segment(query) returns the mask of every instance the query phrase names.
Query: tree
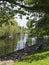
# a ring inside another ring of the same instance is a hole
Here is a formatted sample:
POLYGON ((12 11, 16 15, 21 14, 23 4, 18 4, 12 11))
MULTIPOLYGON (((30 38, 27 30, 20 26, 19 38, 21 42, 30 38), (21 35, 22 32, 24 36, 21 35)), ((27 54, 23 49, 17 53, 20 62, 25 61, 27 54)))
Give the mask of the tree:
MULTIPOLYGON (((17 0, 4 0, 5 1, 3 2, 8 2, 12 5, 10 5, 12 8, 11 12, 15 12, 18 13, 18 12, 22 14, 27 14, 23 12, 25 11, 20 11, 22 7, 23 8, 24 8, 24 9, 29 11, 33 13, 37 12, 36 13, 36 14, 31 16, 36 16, 37 17, 38 16, 40 18, 38 22, 38 19, 36 25, 37 29, 36 27, 37 35, 39 36, 43 35, 41 36, 45 35, 49 35, 48 33, 49 33, 48 29, 49 31, 49 25, 48 27, 49 23, 48 21, 49 17, 49 0, 44 1, 46 0, 26 0, 24 5, 20 3, 17 3, 17 0), (21 8, 20 8, 17 10, 13 11, 13 6, 17 6, 15 5, 19 5, 21 8), (26 5, 27 3, 28 5, 28 6, 26 5), (46 24, 46 29, 45 27, 46 24), (29 6, 29 5, 30 5, 31 6, 29 6), (37 13, 38 13, 39 14, 37 14, 37 13)), ((23 2, 23 0, 20 1, 23 2)), ((4 1, 2 0, 0 0, 2 1, 4 1)), ((9 7, 8 6, 8 8, 9 8, 9 7)))
MULTIPOLYGON (((31 1, 27 0, 27 3, 30 4, 34 3, 34 6, 30 8, 31 13, 32 12, 36 12, 35 16, 39 16, 40 19, 35 22, 36 23, 35 30, 37 35, 41 37, 45 36, 46 34, 48 37, 49 33, 49 7, 48 9, 49 5, 49 0, 43 1, 45 0, 29 0, 31 1), (41 15, 39 14, 44 13, 41 15), (32 9, 31 10, 31 8, 32 8, 32 9), (37 15, 37 13, 38 13, 38 14, 37 15)), ((33 22, 32 23, 33 25, 33 22)), ((31 27, 31 26, 30 25, 30 27, 31 27)), ((33 26, 32 25, 32 27, 33 27, 33 26)))
POLYGON ((36 25, 36 21, 35 21, 31 19, 29 19, 28 23, 27 21, 28 33, 32 36, 34 36, 36 33, 35 27, 36 25))
POLYGON ((0 27, 0 37, 4 36, 13 35, 20 32, 20 29, 17 22, 13 19, 9 19, 11 20, 8 20, 8 25, 7 22, 4 22, 2 25, 2 27, 0 27))

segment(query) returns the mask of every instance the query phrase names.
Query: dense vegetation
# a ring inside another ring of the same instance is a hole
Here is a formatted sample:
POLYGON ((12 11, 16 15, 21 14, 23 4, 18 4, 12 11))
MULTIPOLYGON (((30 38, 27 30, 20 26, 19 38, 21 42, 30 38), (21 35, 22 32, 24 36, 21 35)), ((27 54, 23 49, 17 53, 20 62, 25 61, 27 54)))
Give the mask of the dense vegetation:
POLYGON ((33 19, 29 19, 29 22, 28 20, 27 25, 29 33, 31 33, 31 35, 35 35, 39 37, 48 36, 49 36, 49 7, 48 9, 49 5, 49 0, 43 1, 45 0, 26 0, 26 3, 30 5, 30 4, 34 4, 33 7, 28 8, 31 9, 29 11, 34 13, 31 15, 35 17, 33 19))
MULTIPOLYGON (((49 0, 44 1, 44 0, 25 0, 24 5, 20 3, 23 2, 24 0, 12 0, 10 1, 10 0, 5 0, 5 1, 3 1, 1 4, 3 4, 3 7, 0 8, 0 12, 2 12, 2 14, 1 15, 4 15, 2 18, 3 18, 4 21, 4 18, 6 18, 5 20, 8 20, 10 18, 13 17, 15 14, 20 13, 20 18, 22 18, 22 15, 26 15, 26 14, 29 15, 29 12, 31 13, 31 12, 34 13, 31 15, 32 18, 34 16, 34 18, 32 22, 30 22, 30 28, 31 29, 30 32, 31 32, 31 34, 34 34, 38 36, 44 36, 44 35, 49 35, 49 0), (17 7, 17 5, 20 6, 20 8, 18 8, 18 10, 15 9, 15 10, 12 8, 17 7), (27 13, 25 13, 25 11, 21 10, 21 8, 24 8, 24 10, 27 10, 28 11, 28 14, 27 13), (10 16, 7 16, 7 13, 10 14, 10 16), (37 20, 37 17, 39 18, 39 20, 37 20), (32 27, 35 26, 35 29, 32 27), (25 6, 25 4, 29 6, 25 6), (7 16, 7 18, 5 17, 5 15, 7 16), (19 1, 19 3, 16 2, 19 1), (10 5, 8 3, 10 3, 10 5), (9 2, 7 3, 7 2, 9 2), (6 5, 8 5, 6 6, 6 5), (33 5, 31 6, 31 5, 33 5), (5 7, 3 8, 3 7, 5 7), (2 9, 4 9, 2 10, 2 9), (3 11, 4 10, 4 12, 3 11), (9 11, 7 12, 7 11, 9 11), (45 27, 45 26, 47 26, 45 27), (5 4, 6 3, 6 4, 5 4), (6 14, 5 13, 6 13, 6 14), (35 25, 34 24, 35 24, 35 25), (32 28, 32 29, 31 28, 32 28), (33 31, 33 32, 32 32, 33 31), (37 32, 37 33, 36 33, 37 32)), ((30 19, 27 17, 27 19, 30 19)), ((3 22, 0 22, 3 23, 3 22)), ((2 0, 1 0, 2 1, 2 0)), ((2 21, 2 20, 1 20, 2 21)))
MULTIPOLYGON (((0 4, 0 37, 12 35, 16 34, 21 32, 21 29, 24 34, 26 29, 26 28, 18 26, 18 24, 16 20, 14 19, 15 13, 15 12, 13 8, 14 8, 13 5, 13 4, 8 3, 5 1, 1 1, 0 4)), ((18 12, 18 11, 17 10, 17 12, 18 12)))
MULTIPOLYGON (((0 29, 2 29, 2 31, 4 27, 4 30, 4 31, 0 33, 1 36, 1 34, 4 35, 7 31, 7 33, 12 34, 17 32, 18 30, 17 29, 20 28, 21 30, 20 26, 19 28, 17 24, 14 24, 16 22, 9 23, 10 19, 13 19, 14 15, 18 13, 20 14, 20 18, 22 18, 22 15, 26 15, 30 16, 28 15, 32 13, 33 14, 29 17, 26 18, 29 20, 27 24, 29 34, 30 32, 32 36, 33 35, 37 35, 38 37, 49 36, 49 0, 26 0, 25 1, 24 4, 24 6, 22 2, 25 0, 5 0, 3 1, 4 0, 0 0, 1 1, 3 2, 0 2, 1 3, 0 6, 1 4, 0 9, 0 15, 1 13, 0 18, 0 29), (13 8, 18 6, 17 5, 21 7, 17 9, 19 10, 14 9, 16 10, 13 9, 13 8), (31 20, 31 17, 34 17, 34 19, 32 18, 31 20), (27 11, 28 11, 28 13, 24 12, 27 11), (17 1, 18 1, 20 2, 18 3, 17 1), (5 26, 6 23, 7 26, 5 26), (8 30, 9 28, 11 30, 8 30), (15 29, 17 30, 15 31, 14 32, 15 29), (14 26, 16 25, 17 27, 14 26), (25 10, 22 10, 23 9, 25 10), (8 26, 8 29, 7 28, 8 26)), ((47 48, 46 49, 44 52, 33 54, 34 55, 30 55, 26 57, 21 61, 14 64, 14 65, 18 64, 16 65, 21 65, 19 64, 23 65, 22 64, 26 65, 24 64, 31 65, 37 65, 35 64, 42 65, 48 65, 49 61, 49 51, 46 51, 47 50, 49 49, 47 45, 47 48)))
POLYGON ((4 36, 13 35, 20 32, 20 29, 17 22, 13 19, 9 19, 11 20, 8 20, 8 25, 6 22, 2 24, 2 26, 0 28, 0 37, 4 36))

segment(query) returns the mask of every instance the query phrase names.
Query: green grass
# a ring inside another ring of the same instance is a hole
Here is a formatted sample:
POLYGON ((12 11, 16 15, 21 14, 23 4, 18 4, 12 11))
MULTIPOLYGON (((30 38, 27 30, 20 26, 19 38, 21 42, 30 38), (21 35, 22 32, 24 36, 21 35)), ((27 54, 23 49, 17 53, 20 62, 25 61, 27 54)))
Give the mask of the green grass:
POLYGON ((17 61, 12 65, 49 65, 49 46, 46 46, 42 49, 44 50, 39 51, 41 52, 38 51, 34 54, 29 55, 24 57, 22 60, 18 61, 17 61))

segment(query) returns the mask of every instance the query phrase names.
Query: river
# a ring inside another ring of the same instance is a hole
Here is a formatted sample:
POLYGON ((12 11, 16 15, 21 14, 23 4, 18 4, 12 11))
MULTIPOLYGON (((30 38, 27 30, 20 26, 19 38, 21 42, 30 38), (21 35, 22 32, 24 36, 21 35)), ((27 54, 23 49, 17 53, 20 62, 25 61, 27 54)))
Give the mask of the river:
POLYGON ((28 34, 19 34, 21 35, 16 35, 15 38, 9 39, 4 38, 6 39, 0 39, 0 56, 5 55, 17 50, 23 49, 25 44, 26 44, 27 41, 29 46, 35 44, 36 42, 35 38, 29 37, 28 38, 28 34))

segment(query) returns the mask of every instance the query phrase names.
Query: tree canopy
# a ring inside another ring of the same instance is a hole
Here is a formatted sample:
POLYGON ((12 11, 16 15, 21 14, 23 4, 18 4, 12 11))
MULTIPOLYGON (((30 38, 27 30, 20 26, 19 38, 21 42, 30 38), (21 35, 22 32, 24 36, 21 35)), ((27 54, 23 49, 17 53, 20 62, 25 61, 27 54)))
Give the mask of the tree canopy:
MULTIPOLYGON (((29 12, 35 13, 34 15, 33 14, 31 15, 32 17, 35 16, 35 17, 39 17, 39 20, 36 21, 36 22, 35 22, 35 19, 29 24, 33 24, 33 21, 36 23, 36 26, 35 26, 35 31, 38 32, 36 33, 38 36, 49 35, 49 0, 0 0, 0 3, 2 1, 3 3, 0 4, 1 5, 1 7, 0 7, 0 14, 2 10, 3 9, 5 8, 6 9, 6 13, 9 13, 10 17, 7 17, 6 19, 14 16, 15 14, 20 13, 21 15, 26 15, 27 13, 26 14, 24 10, 27 10, 29 12), (17 5, 20 6, 20 8, 18 8, 18 10, 15 10, 12 8, 17 7, 17 5), (4 4, 3 6, 4 6, 4 8, 2 7, 2 4, 4 4), (22 11, 21 8, 25 9, 22 11), (9 3, 10 5, 7 4, 9 3), (8 5, 7 7, 6 5, 8 5), (11 14, 13 15, 11 16, 11 14), (23 4, 24 1, 24 4, 23 4), (5 4, 6 3, 6 5, 5 4), (9 7, 9 6, 11 6, 9 7)), ((34 26, 30 25, 30 28, 32 28, 34 26), (32 26, 32 27, 31 26, 32 26)), ((5 13, 3 13, 4 14, 3 19, 4 19, 5 13)), ((32 29, 32 30, 34 30, 32 29)), ((6 15, 7 16, 7 15, 6 15)), ((2 21, 2 20, 1 20, 2 21)), ((28 25, 28 24, 27 24, 28 25)))

